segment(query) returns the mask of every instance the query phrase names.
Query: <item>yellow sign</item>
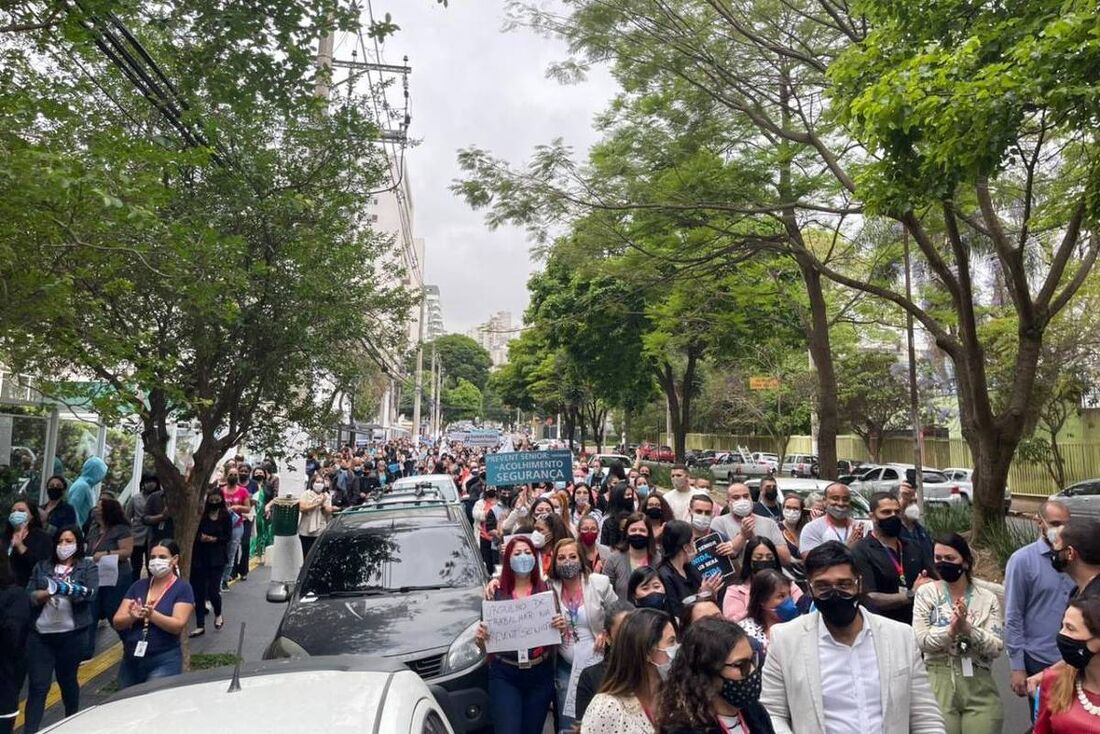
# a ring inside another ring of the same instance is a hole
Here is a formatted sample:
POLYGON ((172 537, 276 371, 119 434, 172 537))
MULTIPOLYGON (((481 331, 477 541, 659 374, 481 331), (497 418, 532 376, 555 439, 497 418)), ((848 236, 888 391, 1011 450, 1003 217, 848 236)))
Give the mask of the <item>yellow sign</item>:
POLYGON ((749 380, 749 386, 751 390, 775 390, 779 389, 779 382, 778 378, 769 376, 752 376, 749 380))

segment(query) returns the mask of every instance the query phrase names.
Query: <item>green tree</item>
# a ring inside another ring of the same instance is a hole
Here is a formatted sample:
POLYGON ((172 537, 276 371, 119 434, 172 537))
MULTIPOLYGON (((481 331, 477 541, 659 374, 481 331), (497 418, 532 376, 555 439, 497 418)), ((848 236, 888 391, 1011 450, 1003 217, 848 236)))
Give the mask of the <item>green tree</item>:
POLYGON ((444 389, 442 395, 442 408, 444 420, 448 422, 463 420, 471 420, 483 416, 483 400, 482 393, 475 384, 459 376, 454 387, 444 389))
POLYGON ((896 354, 891 350, 873 347, 855 348, 837 360, 838 398, 841 418, 863 441, 874 463, 881 460, 882 440, 887 429, 908 424, 909 392, 904 365, 898 362, 896 354))
MULTIPOLYGON (((483 391, 488 384, 492 360, 488 352, 470 337, 458 334, 449 334, 425 343, 424 352, 428 359, 434 350, 442 367, 445 380, 450 386, 455 386, 460 379, 465 379, 483 391)), ((411 368, 415 370, 415 354, 412 354, 411 368)))
POLYGON ((391 256, 390 242, 362 225, 362 203, 387 170, 375 145, 378 125, 360 112, 368 106, 353 98, 327 112, 313 94, 314 76, 307 41, 337 21, 350 23, 349 8, 332 3, 282 3, 274 16, 227 12, 222 3, 184 2, 170 5, 114 7, 135 36, 175 81, 177 116, 165 108, 152 115, 145 99, 98 53, 94 39, 105 19, 68 9, 61 22, 68 52, 96 77, 95 85, 65 56, 38 56, 58 41, 50 36, 39 46, 30 39, 5 45, 3 73, 8 82, 0 85, 0 260, 7 297, 0 300, 0 347, 15 369, 33 375, 47 392, 65 397, 72 385, 52 380, 73 374, 101 383, 93 404, 108 423, 126 412, 140 421, 143 443, 166 490, 186 566, 205 488, 219 457, 243 440, 266 450, 278 449, 291 422, 311 428, 332 425, 332 402, 363 376, 355 355, 369 337, 399 344, 411 301, 394 279, 382 279, 377 271, 391 256), (168 455, 168 423, 175 420, 196 420, 203 436, 185 472, 168 455))

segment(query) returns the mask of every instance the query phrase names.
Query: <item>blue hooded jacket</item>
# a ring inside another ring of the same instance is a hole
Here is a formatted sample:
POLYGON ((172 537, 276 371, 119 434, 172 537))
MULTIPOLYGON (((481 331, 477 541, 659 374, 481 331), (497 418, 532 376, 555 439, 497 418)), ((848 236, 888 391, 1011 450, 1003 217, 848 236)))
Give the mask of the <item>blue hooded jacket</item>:
POLYGON ((99 457, 89 457, 84 464, 79 478, 73 482, 68 491, 68 501, 76 513, 77 517, 77 523, 82 529, 86 524, 95 502, 94 487, 100 483, 106 476, 108 472, 108 466, 99 457))

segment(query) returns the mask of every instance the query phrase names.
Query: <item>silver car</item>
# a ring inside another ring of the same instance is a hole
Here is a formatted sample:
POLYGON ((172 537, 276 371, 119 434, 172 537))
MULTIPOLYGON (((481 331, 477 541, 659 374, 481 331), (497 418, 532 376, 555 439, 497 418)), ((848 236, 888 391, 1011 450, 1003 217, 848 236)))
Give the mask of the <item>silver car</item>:
POLYGON ((1073 517, 1078 515, 1100 520, 1100 479, 1088 479, 1071 485, 1051 495, 1050 499, 1056 499, 1065 504, 1073 517))
POLYGON ((809 454, 795 454, 784 457, 781 468, 781 473, 786 476, 808 478, 813 476, 813 469, 818 463, 818 456, 809 454))

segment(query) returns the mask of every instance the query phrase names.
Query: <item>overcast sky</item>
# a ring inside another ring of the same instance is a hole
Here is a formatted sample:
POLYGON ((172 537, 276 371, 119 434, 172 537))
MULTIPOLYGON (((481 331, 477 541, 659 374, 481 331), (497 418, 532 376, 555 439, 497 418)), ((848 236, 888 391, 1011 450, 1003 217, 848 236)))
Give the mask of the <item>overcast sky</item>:
POLYGON ((475 144, 517 163, 526 159, 533 146, 560 137, 582 152, 596 140, 591 121, 613 95, 615 87, 607 74, 595 74, 582 85, 564 86, 544 77, 548 63, 562 59, 567 54, 563 44, 523 31, 502 32, 503 4, 498 0, 451 0, 446 9, 432 0, 374 0, 375 15, 389 12, 402 30, 386 42, 383 52, 386 63, 398 63, 406 53, 413 71, 410 81, 412 123, 409 136, 423 142, 408 153, 408 170, 414 194, 416 236, 426 239, 426 282, 439 285, 446 329, 458 333, 487 320, 495 311, 510 310, 517 324, 527 303, 526 279, 537 266, 531 260, 526 235, 521 229, 488 230, 482 216, 450 193, 448 187, 457 176, 456 151, 475 144))

